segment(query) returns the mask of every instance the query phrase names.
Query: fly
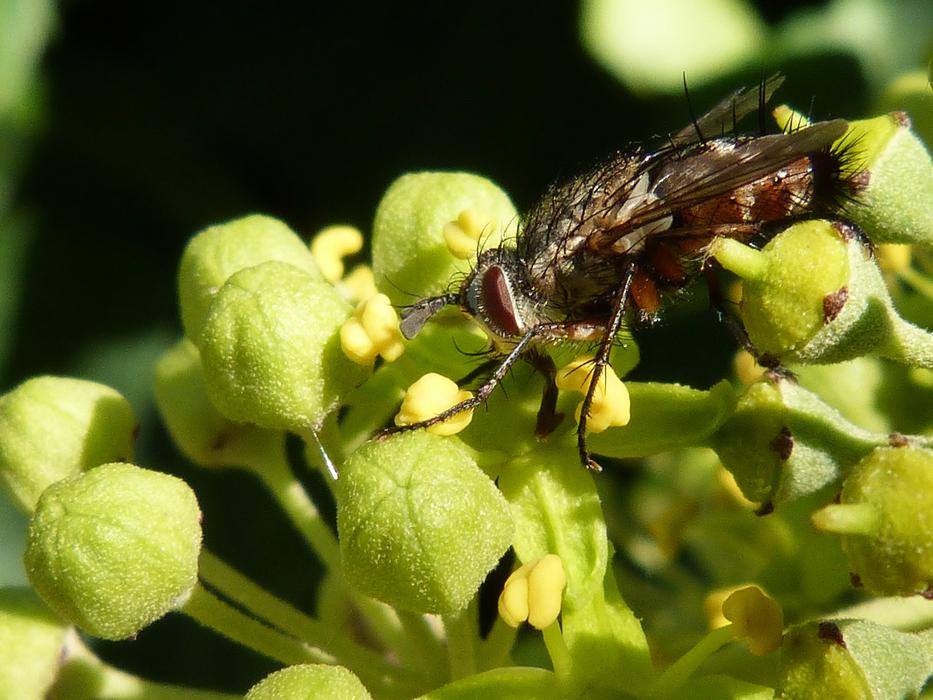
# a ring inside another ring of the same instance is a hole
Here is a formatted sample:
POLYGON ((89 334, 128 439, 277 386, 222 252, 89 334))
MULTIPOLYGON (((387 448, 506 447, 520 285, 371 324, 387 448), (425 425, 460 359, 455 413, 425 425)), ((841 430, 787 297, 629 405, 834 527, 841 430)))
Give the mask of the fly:
POLYGON ((425 428, 484 402, 518 358, 528 361, 547 378, 538 423, 539 436, 553 430, 556 398, 554 363, 540 346, 565 342, 589 342, 597 347, 576 436, 581 463, 599 471, 586 446, 586 424, 595 391, 626 312, 632 309, 641 320, 657 318, 663 293, 684 287, 711 265, 705 252, 713 238, 726 237, 754 243, 799 218, 832 214, 861 187, 866 174, 844 175, 849 150, 833 145, 847 132, 847 121, 835 119, 771 135, 727 135, 741 118, 763 107, 784 79, 775 75, 756 89, 740 89, 657 148, 638 147, 620 153, 584 175, 552 186, 524 218, 514 245, 485 250, 457 291, 422 300, 404 310, 400 327, 406 338, 414 338, 429 318, 446 305, 456 305, 484 329, 499 357, 494 370, 471 398, 426 421, 386 429, 385 434, 425 428))

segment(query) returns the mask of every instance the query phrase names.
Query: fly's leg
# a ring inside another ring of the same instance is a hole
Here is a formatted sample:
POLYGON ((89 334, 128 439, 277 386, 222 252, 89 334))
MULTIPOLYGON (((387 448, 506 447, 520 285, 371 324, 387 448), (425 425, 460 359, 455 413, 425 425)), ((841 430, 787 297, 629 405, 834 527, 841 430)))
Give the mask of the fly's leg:
POLYGON ((477 390, 474 396, 453 406, 434 417, 414 423, 389 427, 376 434, 376 439, 383 439, 394 434, 427 428, 442 422, 464 411, 474 408, 484 402, 504 377, 513 363, 525 352, 533 339, 540 334, 539 329, 544 327, 536 327, 529 330, 506 356, 496 368, 492 374, 477 390))
POLYGON ((525 354, 524 358, 537 371, 544 376, 545 382, 541 402, 536 420, 535 435, 540 439, 545 438, 557 428, 564 418, 564 414, 556 412, 556 404, 558 396, 558 389, 556 383, 556 373, 557 369, 552 357, 533 348, 525 354))
POLYGON ((593 471, 601 471, 601 467, 590 455, 586 445, 586 427, 589 413, 597 387, 602 375, 604 368, 609 362, 609 357, 615 337, 621 326, 632 285, 635 270, 633 265, 626 273, 624 277, 624 282, 613 300, 612 312, 599 347, 595 360, 586 394, 583 400, 577 432, 577 439, 578 451, 582 464, 593 471))

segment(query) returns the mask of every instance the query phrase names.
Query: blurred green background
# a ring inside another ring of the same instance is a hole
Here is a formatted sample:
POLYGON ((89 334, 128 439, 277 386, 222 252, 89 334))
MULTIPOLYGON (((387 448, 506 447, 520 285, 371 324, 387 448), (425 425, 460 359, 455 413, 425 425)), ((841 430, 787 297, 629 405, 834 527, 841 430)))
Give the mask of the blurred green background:
MULTIPOLYGON (((904 70, 925 68, 930 55, 933 20, 929 3, 840 0, 831 3, 595 0, 584 3, 494 2, 445 3, 183 2, 138 3, 26 0, 0 0, 0 392, 37 373, 72 374, 108 383, 130 398, 142 423, 136 462, 182 475, 196 488, 204 510, 206 540, 213 549, 278 594, 308 609, 314 598, 315 564, 252 478, 233 472, 209 473, 192 469, 175 453, 158 421, 150 394, 152 362, 180 335, 175 296, 175 267, 188 236, 209 224, 256 211, 280 217, 305 237, 328 223, 346 222, 367 230, 383 190, 402 172, 425 169, 465 170, 487 175, 506 189, 521 211, 551 182, 630 142, 683 126, 690 118, 680 79, 685 71, 695 111, 701 111, 736 87, 780 69, 789 78, 778 97, 819 118, 862 116, 899 106, 885 86, 904 70)), ((108 659, 153 678, 242 691, 274 666, 178 618, 160 621, 132 642, 97 646, 108 659)), ((640 379, 675 380, 705 388, 728 374, 734 343, 700 301, 638 335, 642 353, 640 379), (689 357, 682 352, 684 337, 692 339, 689 357)), ((23 582, 20 558, 24 518, 0 503, 0 585, 23 582)))

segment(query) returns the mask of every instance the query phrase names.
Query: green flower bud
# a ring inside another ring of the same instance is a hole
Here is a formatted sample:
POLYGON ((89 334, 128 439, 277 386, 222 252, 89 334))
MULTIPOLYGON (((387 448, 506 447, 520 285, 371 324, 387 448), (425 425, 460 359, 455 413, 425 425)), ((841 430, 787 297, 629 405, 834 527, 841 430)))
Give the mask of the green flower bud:
POLYGON ((888 436, 869 432, 854 425, 816 396, 790 380, 781 379, 774 381, 762 381, 749 386, 739 399, 735 412, 712 437, 711 444, 724 464, 732 473, 745 496, 750 500, 772 505, 812 493, 840 479, 847 469, 875 447, 888 444, 888 436))
POLYGON ((303 664, 287 667, 271 674, 250 689, 246 695, 244 700, 315 700, 321 698, 337 700, 371 700, 371 696, 358 678, 344 667, 319 664, 303 664))
POLYGON ((195 584, 201 539, 200 512, 194 494, 184 482, 172 476, 126 464, 107 464, 49 486, 39 500, 29 528, 25 564, 30 581, 46 603, 65 618, 95 636, 114 640, 128 638, 181 603, 195 584))
POLYGON ((342 469, 337 491, 339 539, 347 578, 358 590, 404 610, 450 614, 463 610, 510 544, 513 530, 508 504, 490 479, 478 467, 469 450, 456 438, 444 438, 421 431, 403 434, 386 441, 368 443, 349 457, 342 469))
POLYGON ((216 407, 231 420, 255 423, 261 427, 299 431, 318 424, 337 404, 342 396, 362 380, 367 371, 346 358, 340 348, 338 332, 351 310, 332 286, 289 264, 272 261, 242 270, 231 277, 216 295, 198 341, 208 395, 216 407))
POLYGON ((387 279, 391 284, 384 290, 394 304, 410 303, 411 299, 398 290, 411 290, 423 296, 439 294, 447 288, 453 275, 470 271, 470 261, 454 257, 445 238, 445 227, 453 223, 459 228, 468 220, 478 236, 477 248, 496 245, 505 233, 517 224, 517 212, 506 194, 489 180, 473 174, 424 172, 405 175, 397 179, 389 188, 378 206, 374 221, 372 246, 373 270, 377 284, 382 285, 387 279))
POLYGON ((933 592, 933 525, 929 518, 933 503, 928 502, 933 496, 933 451, 906 446, 877 448, 854 467, 844 482, 840 503, 827 506, 813 515, 814 524, 820 529, 841 534, 843 547, 851 570, 866 588, 881 595, 907 595, 933 592))
POLYGON ((532 700, 540 698, 557 698, 563 696, 559 679, 552 671, 534 667, 509 666, 467 676, 421 696, 418 700, 475 700, 479 698, 508 698, 512 700, 532 700))
POLYGON ((0 693, 0 697, 11 698, 37 699, 47 697, 47 691, 55 680, 60 666, 67 628, 63 622, 49 611, 32 590, 24 588, 0 588, 0 693))
POLYGON ((742 318, 751 340, 759 350, 782 360, 805 363, 837 363, 871 353, 913 365, 933 367, 933 335, 905 321, 897 314, 881 273, 870 253, 861 243, 850 226, 815 220, 793 225, 776 237, 760 253, 727 238, 714 242, 711 251, 722 264, 743 277, 742 318))
POLYGON ((26 512, 32 512, 42 491, 57 481, 107 462, 128 460, 133 458, 133 446, 137 425, 132 409, 124 397, 109 387, 89 381, 61 377, 43 376, 28 380, 0 398, 0 481, 11 494, 15 503, 26 512))
POLYGON ((853 164, 868 171, 870 179, 866 188, 859 193, 856 206, 848 207, 846 214, 865 231, 875 243, 917 243, 927 246, 933 245, 933 162, 923 143, 911 129, 909 117, 901 111, 877 118, 853 122, 841 143, 853 143, 853 164))
POLYGON ((928 642, 921 635, 905 633, 865 620, 839 620, 808 623, 792 628, 786 633, 783 646, 778 694, 784 700, 826 698, 859 700, 916 697, 933 669, 933 653, 928 642))
POLYGON ((262 429, 252 424, 233 422, 221 414, 208 399, 199 352, 189 340, 183 339, 165 352, 156 365, 154 392, 157 406, 176 445, 192 461, 202 466, 253 466, 285 438, 282 433, 262 429))
POLYGON ((182 323, 186 336, 196 341, 215 294, 234 273, 270 260, 286 262, 320 279, 320 273, 308 247, 287 225, 276 219, 261 215, 251 215, 205 229, 190 240, 184 251, 180 264, 178 284, 182 323))

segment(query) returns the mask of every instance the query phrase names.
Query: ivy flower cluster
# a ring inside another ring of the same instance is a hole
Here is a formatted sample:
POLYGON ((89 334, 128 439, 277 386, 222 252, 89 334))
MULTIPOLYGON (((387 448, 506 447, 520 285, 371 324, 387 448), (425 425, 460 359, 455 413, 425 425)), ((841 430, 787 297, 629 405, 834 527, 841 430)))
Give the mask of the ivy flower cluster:
POLYGON ((455 312, 443 312, 412 342, 401 338, 396 309, 409 301, 400 289, 441 294, 481 250, 514 236, 518 214, 504 191, 482 176, 460 173, 409 173, 391 185, 377 208, 371 238, 372 264, 346 270, 345 260, 363 249, 364 235, 350 226, 330 226, 306 243, 283 222, 256 214, 208 228, 192 238, 179 263, 178 292, 183 336, 156 366, 154 393, 163 420, 179 451, 197 466, 247 469, 268 489, 327 573, 320 593, 330 601, 314 616, 283 602, 213 553, 203 538, 197 496, 185 482, 135 458, 136 416, 126 399, 109 387, 80 379, 46 376, 31 379, 0 397, 0 484, 30 519, 25 561, 31 588, 0 590, 0 696, 28 698, 154 697, 223 698, 228 695, 148 682, 101 662, 83 639, 126 640, 168 613, 185 615, 283 666, 249 690, 249 700, 289 697, 391 698, 844 697, 897 698, 918 693, 933 669, 933 428, 933 419, 896 424, 911 408, 883 410, 892 386, 933 403, 933 334, 924 329, 933 295, 933 164, 901 114, 854 123, 850 131, 872 180, 844 223, 817 220, 795 223, 759 250, 729 239, 715 240, 707 252, 741 281, 740 317, 754 345, 797 373, 742 372, 749 384, 724 380, 708 389, 622 380, 639 359, 635 341, 621 342, 593 398, 590 447, 616 469, 628 458, 644 458, 645 470, 626 509, 603 478, 579 466, 574 434, 591 359, 577 348, 553 348, 563 422, 545 439, 534 436, 541 382, 520 366, 482 410, 461 413, 431 428, 371 441, 378 429, 431 418, 471 395, 454 381, 468 372, 463 352, 483 349, 483 334, 455 312), (336 524, 327 522, 295 474, 320 468, 337 504, 336 524), (293 464, 284 447, 289 433, 305 440, 305 464, 293 464), (923 298, 915 323, 901 314, 900 297, 923 298), (678 595, 649 603, 652 578, 678 595), (707 574, 702 581, 675 564, 681 553, 707 574), (480 614, 497 605, 497 619, 481 633, 480 614), (514 569, 504 581, 490 574, 500 564, 514 569), (873 251, 854 230, 855 224, 880 246, 873 251), (835 392, 852 375, 860 389, 835 392))

